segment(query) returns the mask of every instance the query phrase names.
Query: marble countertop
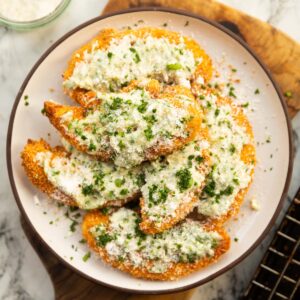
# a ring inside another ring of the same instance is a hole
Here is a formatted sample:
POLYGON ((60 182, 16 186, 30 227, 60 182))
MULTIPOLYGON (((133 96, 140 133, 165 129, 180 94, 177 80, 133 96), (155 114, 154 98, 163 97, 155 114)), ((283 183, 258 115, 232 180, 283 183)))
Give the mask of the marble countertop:
MULTIPOLYGON (((0 26, 0 77, 1 81, 0 98, 0 196, 1 203, 0 214, 0 299, 4 300, 21 299, 41 299, 46 300, 54 299, 54 293, 49 277, 37 256, 25 237, 19 222, 19 211, 15 203, 10 187, 6 167, 5 145, 7 128, 11 109, 16 95, 22 82, 32 66, 44 51, 56 40, 65 33, 77 25, 100 14, 107 1, 102 0, 73 0, 62 16, 54 22, 44 27, 28 32, 16 32, 0 26)), ((254 0, 250 1, 228 0, 220 0, 222 2, 243 10, 247 13, 270 23, 285 32, 298 41, 300 41, 300 0, 254 0)), ((265 250, 271 235, 271 233, 265 240, 250 256, 237 266, 219 277, 197 289, 192 299, 205 299, 209 300, 216 299, 236 299, 245 288, 265 250)), ((289 192, 289 200, 296 192, 300 179, 300 113, 294 118, 293 123, 296 151, 293 179, 289 192)))

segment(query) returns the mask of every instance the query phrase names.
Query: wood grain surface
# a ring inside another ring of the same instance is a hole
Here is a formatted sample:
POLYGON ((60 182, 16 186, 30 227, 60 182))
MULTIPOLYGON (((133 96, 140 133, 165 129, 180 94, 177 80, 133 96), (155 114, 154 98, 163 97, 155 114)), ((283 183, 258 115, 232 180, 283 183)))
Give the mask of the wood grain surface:
MULTIPOLYGON (((289 112, 290 117, 293 117, 300 108, 300 45, 283 33, 268 24, 229 7, 211 0, 191 0, 187 1, 181 0, 110 0, 105 8, 103 13, 110 13, 118 10, 143 6, 162 6, 180 9, 197 14, 218 22, 222 24, 243 38, 262 60, 269 69, 280 87, 283 93, 291 92, 291 96, 285 97, 289 112)), ((26 223, 24 219, 21 219, 22 226, 27 237, 41 259, 51 278, 55 291, 55 296, 57 300, 82 300, 86 299, 91 300, 97 299, 112 300, 187 300, 191 298, 194 290, 190 290, 182 293, 163 295, 132 295, 114 290, 94 283, 78 275, 63 265, 47 247, 41 242, 30 226, 26 223)))

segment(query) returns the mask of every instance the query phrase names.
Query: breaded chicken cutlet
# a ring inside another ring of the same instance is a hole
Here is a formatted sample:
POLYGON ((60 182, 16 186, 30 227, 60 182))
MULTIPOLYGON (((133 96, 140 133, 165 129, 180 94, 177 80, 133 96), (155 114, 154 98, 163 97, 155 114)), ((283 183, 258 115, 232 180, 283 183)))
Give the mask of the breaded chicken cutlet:
POLYGON ((140 200, 141 214, 142 219, 140 226, 143 232, 152 234, 162 232, 172 227, 177 223, 185 218, 193 209, 197 205, 199 196, 205 183, 205 179, 210 170, 209 145, 206 134, 203 133, 198 140, 192 142, 180 150, 176 151, 169 155, 153 162, 145 166, 145 185, 141 187, 142 197, 140 200))
POLYGON ((145 235, 139 228, 140 217, 137 213, 130 209, 122 208, 109 215, 104 215, 99 212, 90 212, 84 218, 82 225, 83 236, 87 242, 89 247, 99 255, 104 262, 122 271, 130 274, 135 277, 150 280, 173 280, 181 278, 204 267, 217 261, 229 248, 230 244, 230 240, 228 235, 224 229, 220 227, 214 227, 211 223, 209 227, 195 221, 188 219, 169 230, 160 234, 152 235, 145 235))
POLYGON ((198 92, 201 99, 199 101, 204 110, 204 122, 207 126, 210 139, 210 154, 212 166, 212 170, 206 180, 206 184, 200 197, 198 208, 198 212, 204 216, 219 222, 223 223, 232 217, 237 215, 241 204, 251 184, 254 172, 254 168, 256 163, 256 153, 252 128, 248 119, 245 115, 242 107, 235 105, 230 99, 219 96, 215 91, 207 89, 198 92))
POLYGON ((145 28, 133 29, 128 30, 104 29, 92 40, 74 53, 68 64, 68 68, 64 73, 64 87, 67 94, 76 101, 83 103, 85 100, 90 103, 96 96, 97 92, 116 92, 137 79, 142 80, 150 78, 156 79, 163 84, 184 86, 190 88, 192 83, 197 83, 202 84, 210 79, 212 75, 212 65, 211 60, 202 48, 198 45, 196 41, 188 37, 183 37, 178 33, 162 29, 146 27, 145 28))
POLYGON ((102 94, 100 104, 89 108, 65 106, 49 101, 45 102, 44 109, 49 120, 67 141, 80 151, 90 154, 104 161, 112 160, 117 166, 130 167, 141 164, 144 160, 153 160, 162 155, 166 155, 182 147, 189 142, 195 139, 200 131, 199 124, 201 124, 202 111, 189 90, 184 87, 168 87, 162 94, 155 95, 143 88, 134 88, 127 92, 102 94))
POLYGON ((140 187, 143 183, 143 175, 140 167, 129 169, 119 168, 110 163, 100 162, 89 156, 74 150, 69 154, 63 147, 52 148, 43 140, 35 141, 29 140, 21 153, 22 163, 28 177, 35 186, 51 198, 66 205, 77 206, 83 209, 92 209, 110 206, 121 206, 130 201, 138 198, 140 194, 140 187))

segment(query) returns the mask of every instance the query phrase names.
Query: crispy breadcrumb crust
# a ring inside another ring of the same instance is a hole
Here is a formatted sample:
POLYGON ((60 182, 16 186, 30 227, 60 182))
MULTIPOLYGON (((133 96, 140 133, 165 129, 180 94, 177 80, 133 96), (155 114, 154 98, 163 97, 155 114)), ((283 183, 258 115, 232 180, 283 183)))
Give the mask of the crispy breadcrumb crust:
MULTIPOLYGON (((193 118, 186 123, 186 128, 189 134, 186 138, 176 137, 172 139, 172 143, 159 142, 145 150, 145 160, 154 160, 160 156, 169 154, 181 148, 190 141, 194 140, 196 136, 200 134, 201 129, 199 125, 202 120, 202 110, 189 89, 178 86, 169 87, 163 90, 161 88, 157 81, 153 80, 148 84, 148 90, 154 98, 153 101, 157 98, 167 99, 174 107, 174 109, 179 108, 187 110, 188 112, 193 118), (185 97, 184 99, 179 99, 178 95, 185 97)), ((74 135, 68 132, 69 121, 63 120, 62 116, 68 112, 72 112, 72 118, 79 120, 84 118, 88 109, 82 107, 66 106, 50 101, 46 101, 44 104, 44 111, 50 122, 70 144, 80 151, 94 156, 103 161, 108 161, 112 159, 113 155, 113 149, 109 148, 104 150, 90 152, 87 145, 79 144, 74 135)), ((137 87, 138 82, 133 82, 131 86, 126 88, 126 93, 127 92, 137 87)))
MULTIPOLYGON (((145 205, 145 201, 143 197, 140 200, 141 214, 142 220, 140 224, 140 229, 144 232, 148 234, 154 234, 159 233, 171 228, 186 217, 195 207, 199 200, 199 195, 204 187, 205 183, 204 181, 201 186, 198 187, 189 193, 189 201, 186 201, 180 204, 174 213, 174 216, 166 216, 161 222, 157 222, 150 219, 147 214, 147 209, 145 205)), ((208 151, 204 150, 202 156, 205 160, 199 164, 198 170, 206 176, 210 170, 210 157, 208 151)))
MULTIPOLYGON (((58 188, 53 185, 48 179, 42 167, 38 165, 36 158, 36 154, 43 152, 51 152, 53 160, 56 157, 66 157, 69 155, 63 147, 57 147, 53 148, 46 142, 42 139, 35 141, 29 139, 22 152, 21 153, 22 164, 28 177, 33 184, 35 186, 54 200, 62 203, 68 206, 79 206, 75 199, 65 194, 58 188)), ((113 206, 121 207, 130 201, 137 199, 141 193, 137 192, 124 199, 117 199, 108 201, 98 208, 104 207, 113 206)))
MULTIPOLYGON (((182 36, 178 33, 163 29, 148 27, 136 29, 117 30, 110 28, 101 30, 97 36, 81 48, 74 52, 63 75, 64 80, 69 79, 72 75, 75 67, 77 63, 83 60, 85 51, 89 52, 93 49, 97 50, 100 49, 106 49, 109 45, 112 39, 120 39, 127 35, 133 35, 140 39, 149 35, 155 38, 166 38, 172 43, 180 44, 179 43, 182 36), (93 46, 95 42, 99 43, 97 47, 93 46)), ((212 76, 212 63, 210 58, 194 39, 187 37, 183 37, 184 42, 186 45, 187 49, 191 51, 196 59, 202 57, 202 62, 197 67, 194 73, 194 77, 202 76, 205 82, 208 82, 212 76)), ((95 92, 80 88, 70 89, 65 88, 66 94, 82 105, 94 100, 96 95, 95 92)))
MULTIPOLYGON (((232 116, 239 126, 243 127, 248 135, 252 143, 244 145, 244 146, 241 152, 241 159, 245 164, 250 165, 254 165, 255 167, 256 161, 256 152, 253 132, 252 127, 242 108, 234 104, 231 99, 227 98, 218 97, 217 104, 219 106, 226 105, 230 105, 232 108, 232 116)), ((241 189, 236 196, 227 213, 221 216, 214 218, 206 217, 207 221, 214 222, 219 222, 220 226, 233 217, 235 217, 239 212, 245 196, 247 193, 252 183, 254 174, 254 169, 250 173, 251 180, 246 188, 241 189)), ((208 93, 212 92, 216 92, 212 90, 207 90, 208 93)))
POLYGON ((137 278, 141 278, 149 280, 155 280, 166 281, 175 280, 181 278, 199 270, 217 261, 221 255, 228 251, 230 244, 230 239, 226 231, 221 227, 215 226, 215 224, 204 225, 204 228, 207 232, 212 230, 217 232, 221 235, 223 239, 219 246, 215 250, 213 257, 202 259, 194 263, 173 263, 167 271, 163 273, 151 273, 149 271, 153 262, 148 261, 146 267, 137 267, 129 263, 119 261, 110 256, 104 248, 97 246, 94 238, 89 231, 92 227, 100 224, 109 225, 109 216, 101 214, 100 212, 94 211, 85 215, 82 225, 82 233, 89 247, 99 255, 104 262, 112 266, 137 278))

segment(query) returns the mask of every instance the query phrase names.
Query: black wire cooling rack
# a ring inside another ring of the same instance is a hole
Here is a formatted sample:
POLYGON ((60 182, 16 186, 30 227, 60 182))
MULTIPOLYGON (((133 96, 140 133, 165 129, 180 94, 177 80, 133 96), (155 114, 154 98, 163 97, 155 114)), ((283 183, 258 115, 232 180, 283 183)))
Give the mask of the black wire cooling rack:
POLYGON ((244 296, 244 299, 265 300, 300 299, 300 189, 299 189, 296 196, 293 200, 269 247, 266 253, 256 271, 244 296))

